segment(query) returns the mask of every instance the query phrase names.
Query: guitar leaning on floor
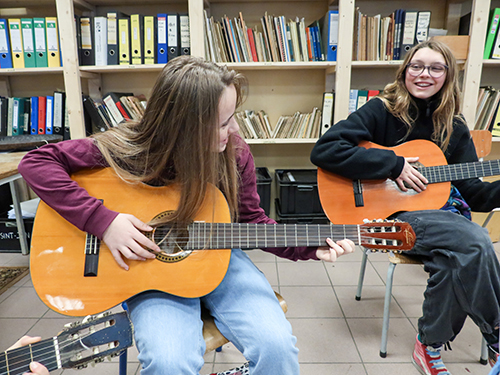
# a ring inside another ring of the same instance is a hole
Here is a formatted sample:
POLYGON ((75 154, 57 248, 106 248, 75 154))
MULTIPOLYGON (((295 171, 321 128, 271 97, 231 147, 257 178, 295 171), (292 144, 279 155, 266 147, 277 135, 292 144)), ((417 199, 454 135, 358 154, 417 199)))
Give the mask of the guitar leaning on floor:
POLYGON ((89 317, 82 322, 72 323, 60 333, 57 336, 18 348, 12 349, 0 354, 0 375, 20 375, 29 371, 29 364, 33 361, 39 362, 50 371, 65 368, 74 368, 78 369, 86 367, 90 363, 100 363, 107 357, 114 357, 133 344, 133 328, 126 311, 114 314, 103 314, 99 316, 89 317))
MULTIPOLYGON (((230 248, 254 249, 259 248, 308 246, 314 247, 325 246, 327 236, 336 241, 348 237, 359 245, 372 250, 393 251, 409 250, 413 247, 415 236, 410 224, 399 222, 374 222, 361 225, 255 224, 232 224, 227 204, 223 194, 216 188, 210 185, 204 202, 195 219, 187 228, 178 228, 173 225, 158 225, 152 233, 146 233, 162 250, 153 260, 139 261, 128 261, 129 270, 125 271, 117 265, 106 245, 93 236, 79 230, 41 201, 34 222, 31 246, 30 265, 32 282, 38 295, 51 309, 64 315, 80 316, 104 311, 143 291, 155 289, 183 297, 199 297, 207 294, 217 287, 225 275, 230 259, 230 248)), ((144 222, 167 215, 178 207, 179 193, 177 186, 153 187, 143 184, 129 184, 118 178, 110 168, 94 170, 85 170, 72 175, 73 179, 91 195, 102 200, 107 207, 118 212, 132 214, 144 222)))
POLYGON ((441 150, 435 143, 425 140, 413 140, 394 147, 384 147, 371 142, 364 141, 358 146, 368 148, 377 148, 395 151, 397 156, 410 157, 419 156, 418 164, 414 165, 422 175, 426 177, 429 183, 425 191, 418 193, 413 190, 406 192, 401 191, 394 180, 389 179, 383 180, 352 180, 318 168, 318 188, 321 204, 330 208, 326 214, 332 223, 341 223, 350 224, 361 223, 364 219, 385 218, 399 211, 409 211, 435 209, 439 209, 444 206, 450 196, 451 181, 480 177, 500 175, 500 160, 454 164, 448 165, 444 155, 441 150))

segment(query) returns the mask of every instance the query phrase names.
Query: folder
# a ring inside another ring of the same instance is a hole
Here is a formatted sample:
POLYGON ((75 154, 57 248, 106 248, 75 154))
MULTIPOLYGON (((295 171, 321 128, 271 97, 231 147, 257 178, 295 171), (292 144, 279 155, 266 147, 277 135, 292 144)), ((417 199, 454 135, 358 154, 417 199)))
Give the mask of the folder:
POLYGON ((333 121, 334 103, 334 92, 325 92, 323 96, 322 113, 320 131, 320 136, 326 133, 326 132, 331 126, 333 121))
POLYGON ((496 35, 498 30, 498 26, 500 19, 500 8, 494 8, 491 12, 489 29, 488 27, 488 32, 486 38, 485 47, 483 57, 483 59, 490 59, 491 55, 492 55, 493 45, 496 39, 496 35))
POLYGON ((53 134, 60 135, 64 135, 64 126, 65 104, 65 92, 56 91, 53 96, 54 96, 53 127, 53 134))
POLYGON ((131 55, 131 64, 143 64, 143 36, 143 16, 138 14, 132 14, 130 17, 130 33, 131 55))
POLYGON ((117 12, 108 12, 107 15, 107 65, 118 65, 118 16, 117 12))
POLYGON ((107 31, 107 17, 100 16, 96 16, 94 19, 94 41, 94 50, 95 66, 107 66, 108 54, 107 31))
POLYGON ((76 44, 77 48, 78 62, 79 66, 82 66, 82 49, 81 28, 81 17, 76 14, 74 14, 74 18, 76 34, 76 44))
POLYGON ((144 16, 144 37, 143 41, 144 45, 144 64, 155 64, 155 47, 156 35, 155 28, 155 16, 144 16))
POLYGON ((358 95, 356 107, 356 111, 358 109, 368 101, 368 90, 358 90, 358 95))
POLYGON ((47 67, 48 65, 47 55, 46 34, 45 18, 37 18, 33 18, 34 33, 35 43, 36 65, 38 67, 47 67))
POLYGON ((321 27, 321 34, 323 46, 323 50, 325 54, 326 61, 336 61, 337 59, 338 30, 339 15, 337 10, 329 10, 320 22, 321 27))
POLYGON ((48 67, 60 67, 61 65, 60 49, 59 44, 59 36, 57 22, 57 17, 46 17, 46 31, 47 49, 47 53, 48 67))
POLYGON ((180 32, 179 28, 178 15, 176 14, 167 14, 167 30, 168 39, 167 37, 168 53, 168 61, 178 56, 179 56, 179 36, 180 32))
POLYGON ((24 54, 22 42, 21 23, 20 19, 8 19, 10 38, 11 49, 13 65, 14 68, 25 68, 24 61, 24 54))
POLYGON ((13 102, 12 123, 12 136, 22 135, 24 127, 24 102, 21 98, 16 97, 12 98, 13 102))
POLYGON ((355 111, 357 107, 358 91, 357 89, 351 89, 350 92, 349 96, 348 109, 348 113, 350 114, 355 111))
POLYGON ((93 17, 80 17, 80 23, 81 45, 82 50, 81 54, 82 58, 81 64, 86 66, 91 65, 95 65, 95 52, 93 44, 94 36, 93 38, 94 30, 93 21, 93 17))
POLYGON ((32 98, 31 96, 30 109, 30 134, 38 134, 38 110, 39 100, 38 96, 33 96, 32 98))
POLYGON ((46 96, 46 115, 45 130, 45 134, 53 134, 53 122, 54 118, 53 114, 54 108, 54 97, 52 96, 46 96))
POLYGON ((64 129, 63 140, 66 140, 71 139, 71 135, 69 121, 68 109, 66 105, 64 108, 64 129))
POLYGON ((46 105, 47 101, 45 96, 39 96, 38 99, 38 134, 45 134, 46 114, 46 105))
POLYGON ((108 129, 108 127, 102 118, 93 99, 86 95, 83 95, 83 104, 85 112, 87 112, 91 120, 94 132, 103 132, 108 129))
POLYGON ((431 16, 431 11, 419 11, 418 14, 417 22, 415 39, 416 39, 415 43, 418 44, 427 40, 428 39, 430 22, 431 16))
POLYGON ((400 58, 403 59, 408 51, 415 45, 415 38, 417 21, 418 13, 417 11, 408 11, 408 9, 405 13, 403 32, 401 52, 400 58))
POLYGON ((7 20, 5 19, 0 19, 0 68, 13 68, 10 44, 9 40, 10 40, 9 36, 7 20))
POLYGON ((180 34, 180 55, 190 55, 190 33, 189 18, 188 14, 179 14, 179 20, 180 28, 179 26, 180 34))
POLYGON ((157 64, 164 64, 168 62, 167 45, 167 15, 162 13, 157 15, 157 64))
POLYGON ((13 128, 13 120, 14 102, 14 98, 12 97, 8 97, 7 100, 7 127, 6 125, 7 132, 6 136, 12 136, 13 128))
POLYGON ((0 136, 6 136, 7 134, 7 128, 8 108, 8 99, 4 97, 0 97, 0 136))
POLYGON ((29 18, 21 18, 21 26, 23 43, 24 55, 24 61, 25 67, 36 67, 36 62, 34 46, 34 38, 33 23, 33 19, 29 18))
POLYGON ((379 96, 380 91, 378 90, 368 90, 368 95, 367 99, 368 101, 377 96, 378 94, 379 96))
POLYGON ((395 34, 394 38, 393 57, 394 60, 400 60, 401 58, 401 52, 402 32, 404 19, 404 15, 405 11, 402 9, 397 9, 395 15, 395 34))
POLYGON ((118 20, 119 49, 119 65, 130 65, 130 44, 129 42, 130 38, 130 34, 129 17, 120 17, 118 20))
POLYGON ((22 117, 22 126, 23 134, 29 134, 30 132, 30 98, 28 97, 25 97, 20 99, 23 103, 23 112, 21 113, 22 117))

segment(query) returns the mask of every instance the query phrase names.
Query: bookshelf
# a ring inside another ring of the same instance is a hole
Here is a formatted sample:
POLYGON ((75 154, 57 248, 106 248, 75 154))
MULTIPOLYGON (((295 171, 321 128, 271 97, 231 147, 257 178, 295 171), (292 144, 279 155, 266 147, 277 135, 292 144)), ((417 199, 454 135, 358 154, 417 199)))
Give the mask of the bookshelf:
MULTIPOLYGON (((46 95, 56 90, 64 90, 67 94, 67 102, 72 138, 84 137, 84 126, 81 93, 99 97, 110 91, 129 91, 147 96, 162 65, 100 66, 78 66, 75 29, 73 19, 74 14, 104 15, 108 10, 117 10, 127 13, 155 14, 162 12, 188 12, 190 20, 191 55, 204 56, 204 11, 215 18, 224 16, 237 17, 241 11, 248 27, 260 25, 260 19, 264 14, 283 15, 287 18, 304 17, 306 25, 322 17, 331 6, 339 9, 339 33, 337 62, 246 63, 229 63, 228 66, 245 74, 249 82, 248 98, 241 109, 266 110, 273 125, 281 115, 292 114, 296 111, 309 112, 315 106, 321 108, 323 91, 336 90, 334 123, 348 116, 349 90, 366 88, 379 89, 392 80, 400 61, 352 61, 354 13, 357 6, 363 13, 387 15, 399 8, 432 11, 431 28, 448 28, 449 34, 457 35, 460 15, 472 12, 469 40, 469 49, 466 59, 460 62, 463 67, 463 112, 469 124, 473 125, 477 97, 480 84, 490 84, 500 88, 499 60, 481 60, 490 7, 500 7, 500 0, 298 0, 149 0, 140 1, 134 0, 3 0, 0 6, 0 18, 19 17, 58 16, 63 68, 0 69, 0 95, 17 96, 46 95)), ((308 157, 315 140, 275 140, 249 140, 258 166, 266 166, 272 171, 278 168, 313 168, 308 157)))

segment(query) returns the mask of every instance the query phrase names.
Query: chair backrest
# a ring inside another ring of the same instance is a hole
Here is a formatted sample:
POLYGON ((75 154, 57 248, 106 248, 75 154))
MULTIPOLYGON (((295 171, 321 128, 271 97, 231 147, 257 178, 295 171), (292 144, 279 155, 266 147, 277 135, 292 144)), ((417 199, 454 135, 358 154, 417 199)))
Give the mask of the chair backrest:
POLYGON ((476 150, 477 156, 481 160, 485 157, 491 152, 492 138, 492 133, 488 130, 470 130, 476 150))

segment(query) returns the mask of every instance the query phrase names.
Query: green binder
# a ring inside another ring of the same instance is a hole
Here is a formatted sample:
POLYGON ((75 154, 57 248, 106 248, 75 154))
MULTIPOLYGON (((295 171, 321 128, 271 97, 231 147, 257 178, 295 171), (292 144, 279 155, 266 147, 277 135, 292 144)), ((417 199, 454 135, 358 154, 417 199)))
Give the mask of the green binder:
POLYGON ((47 52, 46 35, 45 18, 33 18, 34 40, 35 41, 36 67, 48 67, 47 52))
POLYGON ((485 47, 484 52, 483 59, 490 59, 493 45, 495 41, 499 23, 500 19, 500 8, 496 8, 491 11, 490 24, 486 38, 485 47))
POLYGON ((21 26, 23 42, 25 68, 29 68, 36 67, 36 62, 34 44, 33 21, 31 18, 21 18, 21 26))

